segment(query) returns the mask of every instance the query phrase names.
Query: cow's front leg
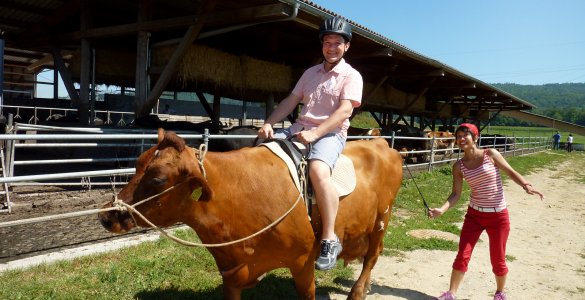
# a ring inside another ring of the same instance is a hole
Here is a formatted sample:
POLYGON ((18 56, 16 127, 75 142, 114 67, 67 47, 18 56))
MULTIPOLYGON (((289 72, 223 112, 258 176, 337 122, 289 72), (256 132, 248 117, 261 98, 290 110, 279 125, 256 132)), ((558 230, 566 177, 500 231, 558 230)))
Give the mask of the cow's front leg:
POLYGON ((297 267, 290 268, 291 273, 295 282, 295 286, 299 299, 314 300, 315 298, 315 279, 314 258, 312 259, 305 259, 304 262, 297 267))
POLYGON ((224 299, 228 300, 241 300, 242 289, 232 286, 229 285, 224 282, 223 287, 224 299))

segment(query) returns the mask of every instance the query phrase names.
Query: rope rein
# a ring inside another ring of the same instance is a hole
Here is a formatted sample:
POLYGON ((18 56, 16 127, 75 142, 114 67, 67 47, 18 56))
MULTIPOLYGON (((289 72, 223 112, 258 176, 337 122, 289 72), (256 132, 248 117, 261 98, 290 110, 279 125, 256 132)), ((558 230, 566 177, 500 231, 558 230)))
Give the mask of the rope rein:
POLYGON ((207 247, 205 248, 220 247, 227 246, 239 243, 246 240, 253 238, 259 235, 273 227, 285 218, 296 206, 300 201, 302 194, 299 194, 294 204, 281 216, 270 224, 258 231, 248 236, 233 241, 221 243, 213 244, 198 243, 184 240, 168 233, 163 229, 157 226, 151 222, 139 212, 134 208, 134 205, 129 205, 121 201, 117 202, 122 206, 129 211, 134 221, 137 222, 133 215, 136 214, 141 219, 153 228, 160 232, 164 236, 182 245, 194 247, 207 247))
MULTIPOLYGON (((198 243, 184 240, 173 235, 149 221, 146 217, 139 212, 135 207, 162 195, 174 189, 178 186, 188 181, 185 180, 170 187, 159 193, 144 199, 131 205, 128 204, 118 199, 116 193, 113 194, 115 198, 113 202, 114 208, 120 211, 128 211, 135 224, 137 224, 134 214, 135 214, 152 228, 156 229, 158 231, 164 236, 182 245, 194 247, 206 247, 206 248, 227 246, 239 243, 246 240, 253 238, 259 235, 273 227, 284 219, 297 205, 303 197, 303 193, 301 192, 292 206, 282 215, 270 224, 258 231, 250 235, 233 241, 215 244, 198 243)), ((198 163, 201 169, 202 175, 207 178, 203 163, 207 150, 205 144, 200 144, 198 163)), ((304 177, 301 182, 305 182, 304 177)))

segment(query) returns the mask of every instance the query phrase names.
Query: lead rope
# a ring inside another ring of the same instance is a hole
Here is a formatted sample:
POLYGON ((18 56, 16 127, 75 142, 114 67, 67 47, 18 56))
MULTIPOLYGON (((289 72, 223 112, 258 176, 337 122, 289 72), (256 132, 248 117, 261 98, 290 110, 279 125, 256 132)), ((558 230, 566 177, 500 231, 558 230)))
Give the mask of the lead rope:
POLYGON ((201 143, 199 149, 199 156, 198 163, 200 167, 202 174, 205 179, 207 179, 206 173, 205 169, 203 165, 204 160, 207 153, 207 147, 205 143, 201 143))
POLYGON ((182 245, 194 247, 204 247, 208 248, 215 247, 220 247, 232 245, 255 237, 261 234, 274 226, 285 218, 296 206, 300 201, 303 195, 299 193, 297 199, 290 209, 286 211, 283 215, 264 228, 257 232, 246 237, 241 238, 237 240, 232 241, 223 243, 213 244, 198 243, 184 240, 172 235, 168 233, 163 229, 150 222, 150 221, 134 208, 134 205, 129 205, 123 202, 116 199, 118 205, 124 206, 131 214, 132 218, 135 222, 134 213, 150 226, 158 231, 163 235, 168 238, 182 245))
MULTIPOLYGON (((138 216, 146 223, 158 231, 164 236, 182 245, 194 247, 205 247, 209 248, 214 247, 220 247, 232 245, 255 237, 273 227, 281 221, 296 207, 303 195, 301 191, 295 202, 284 214, 267 226, 255 233, 240 239, 228 242, 216 244, 209 244, 192 242, 181 239, 168 233, 163 229, 157 226, 151 222, 134 208, 137 206, 166 193, 172 190, 178 186, 188 181, 187 179, 170 187, 159 193, 144 199, 132 205, 127 204, 117 198, 117 194, 114 192, 114 198, 113 205, 117 206, 120 211, 127 210, 135 223, 137 224, 134 214, 138 216)), ((201 144, 199 149, 200 155, 198 160, 203 176, 206 178, 205 170, 203 164, 204 159, 207 152, 205 145, 201 144)), ((302 165, 304 169, 306 162, 302 165)), ((305 182, 305 179, 300 182, 305 182)))

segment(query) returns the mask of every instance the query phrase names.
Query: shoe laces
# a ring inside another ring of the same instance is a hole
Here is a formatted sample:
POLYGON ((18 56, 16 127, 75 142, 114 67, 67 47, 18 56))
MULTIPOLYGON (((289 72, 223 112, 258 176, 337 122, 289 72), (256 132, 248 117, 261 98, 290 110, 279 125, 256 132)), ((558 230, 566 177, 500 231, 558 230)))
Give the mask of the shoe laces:
POLYGON ((321 256, 327 256, 331 251, 332 243, 328 241, 323 241, 321 249, 321 256))

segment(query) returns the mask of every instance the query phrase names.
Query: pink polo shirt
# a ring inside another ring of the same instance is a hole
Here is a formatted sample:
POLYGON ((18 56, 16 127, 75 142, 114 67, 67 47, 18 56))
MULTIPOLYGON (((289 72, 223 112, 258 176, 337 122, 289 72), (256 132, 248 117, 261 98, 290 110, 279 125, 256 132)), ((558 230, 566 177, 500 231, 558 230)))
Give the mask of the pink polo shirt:
MULTIPOLYGON (((326 120, 334 111, 338 109, 341 100, 351 100, 353 107, 357 107, 361 105, 363 82, 361 74, 342 59, 331 71, 326 72, 323 63, 312 67, 306 70, 291 93, 301 98, 304 105, 299 118, 295 122, 306 129, 310 129, 318 126, 326 120)), ((347 136, 347 130, 350 123, 348 117, 335 132, 347 136)))

